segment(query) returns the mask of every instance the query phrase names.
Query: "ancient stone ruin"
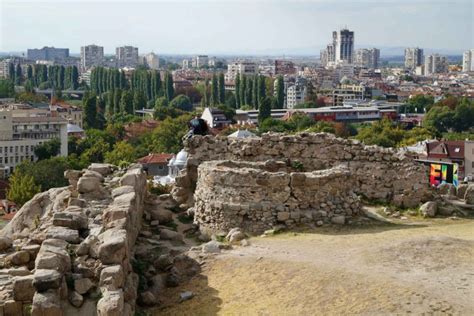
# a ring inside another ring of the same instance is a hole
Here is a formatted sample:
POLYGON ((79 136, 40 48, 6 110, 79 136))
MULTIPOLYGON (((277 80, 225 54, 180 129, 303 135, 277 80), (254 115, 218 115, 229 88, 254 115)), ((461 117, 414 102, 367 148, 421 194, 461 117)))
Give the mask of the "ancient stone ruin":
POLYGON ((427 168, 417 163, 406 153, 389 148, 365 145, 355 140, 342 139, 326 133, 288 135, 268 133, 260 137, 242 139, 222 137, 196 136, 186 142, 185 147, 189 155, 187 166, 176 179, 176 185, 172 193, 175 200, 187 207, 194 206, 195 221, 203 231, 218 232, 237 226, 252 232, 261 232, 277 224, 291 225, 312 222, 318 225, 329 222, 343 224, 359 214, 359 198, 392 203, 400 207, 413 208, 432 197, 426 180, 427 168))
MULTIPOLYGON (((372 146, 366 146, 356 141, 337 138, 329 134, 300 133, 296 135, 265 134, 261 137, 243 139, 205 136, 196 136, 186 141, 185 148, 188 153, 187 167, 180 172, 171 194, 156 196, 148 192, 146 175, 139 165, 124 170, 105 164, 93 164, 83 171, 70 170, 65 173, 70 185, 38 194, 25 204, 0 234, 0 315, 134 315, 137 303, 146 307, 158 305, 165 289, 184 283, 197 273, 206 255, 220 252, 226 245, 214 240, 195 248, 194 236, 205 242, 215 233, 226 237, 230 244, 245 242, 246 233, 259 233, 277 226, 291 228, 304 223, 312 226, 349 224, 362 218, 362 199, 382 201, 406 208, 413 208, 433 199, 433 193, 427 185, 427 170, 403 152, 372 146), (173 219, 186 217, 189 222, 176 224, 173 219)), ((444 214, 453 209, 454 195, 461 194, 466 202, 474 203, 474 186, 453 189, 445 185, 451 204, 445 205, 446 201, 424 205, 423 212, 444 214)))
POLYGON ((85 171, 67 171, 65 175, 69 180, 71 186, 62 188, 55 188, 37 195, 23 206, 14 218, 1 232, 1 249, 0 263, 2 303, 0 307, 3 315, 41 315, 132 315, 135 308, 138 278, 132 269, 130 261, 133 256, 133 248, 139 232, 143 215, 143 205, 147 192, 145 175, 140 167, 132 168, 124 172, 113 173, 115 167, 108 165, 92 165, 85 171))

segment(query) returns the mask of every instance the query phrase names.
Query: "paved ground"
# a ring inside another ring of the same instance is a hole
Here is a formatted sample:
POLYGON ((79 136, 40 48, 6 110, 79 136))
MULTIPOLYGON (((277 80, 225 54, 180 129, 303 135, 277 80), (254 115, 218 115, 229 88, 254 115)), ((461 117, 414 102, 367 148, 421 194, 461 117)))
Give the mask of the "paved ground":
POLYGON ((192 300, 156 311, 157 315, 346 315, 438 314, 474 315, 474 220, 459 220, 441 219, 400 225, 386 224, 360 228, 326 228, 304 233, 289 233, 266 238, 252 238, 250 247, 237 247, 218 256, 203 267, 203 272, 188 284, 172 290, 167 294, 176 297, 181 291, 190 290, 197 294, 192 300))

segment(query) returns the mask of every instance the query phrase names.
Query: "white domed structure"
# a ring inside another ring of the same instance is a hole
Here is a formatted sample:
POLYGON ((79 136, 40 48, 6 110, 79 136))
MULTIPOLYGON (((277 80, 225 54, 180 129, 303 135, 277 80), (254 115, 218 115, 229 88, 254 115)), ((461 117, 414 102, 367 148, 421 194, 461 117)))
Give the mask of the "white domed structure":
POLYGON ((179 171, 185 168, 187 161, 188 157, 188 153, 183 149, 175 156, 169 160, 168 166, 169 174, 166 176, 155 176, 153 181, 160 184, 165 185, 170 184, 175 182, 175 178, 179 175, 179 171))

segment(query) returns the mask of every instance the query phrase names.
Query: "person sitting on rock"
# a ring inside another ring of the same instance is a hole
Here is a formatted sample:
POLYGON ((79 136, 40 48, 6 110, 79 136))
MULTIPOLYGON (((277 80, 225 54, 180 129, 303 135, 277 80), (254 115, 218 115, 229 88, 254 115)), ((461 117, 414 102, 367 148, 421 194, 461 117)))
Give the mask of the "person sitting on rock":
POLYGON ((206 135, 208 132, 208 128, 207 124, 205 120, 196 116, 191 120, 189 121, 188 125, 190 129, 184 138, 186 139, 191 137, 194 135, 206 135))

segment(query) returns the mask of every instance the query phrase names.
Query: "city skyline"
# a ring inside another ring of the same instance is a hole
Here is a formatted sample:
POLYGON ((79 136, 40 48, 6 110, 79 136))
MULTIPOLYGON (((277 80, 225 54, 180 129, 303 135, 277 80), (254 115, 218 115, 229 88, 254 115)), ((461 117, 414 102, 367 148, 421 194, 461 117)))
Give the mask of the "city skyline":
POLYGON ((471 1, 460 0, 452 1, 366 1, 351 2, 347 1, 330 2, 325 0, 315 1, 262 1, 255 3, 246 1, 217 3, 212 1, 171 3, 162 1, 143 1, 135 3, 125 3, 113 1, 103 1, 96 3, 89 1, 48 2, 30 1, 13 2, 9 0, 1 2, 1 24, 0 51, 24 51, 28 48, 38 48, 49 46, 69 48, 72 54, 78 54, 81 46, 92 44, 103 46, 105 54, 113 54, 116 47, 127 45, 139 47, 141 54, 152 51, 162 54, 285 54, 318 55, 321 48, 325 47, 332 31, 347 27, 356 33, 355 48, 369 47, 419 47, 449 51, 460 53, 474 46, 472 36, 465 36, 473 33, 473 5, 471 1), (138 10, 140 14, 129 15, 138 10), (450 23, 438 23, 442 20, 450 23))

